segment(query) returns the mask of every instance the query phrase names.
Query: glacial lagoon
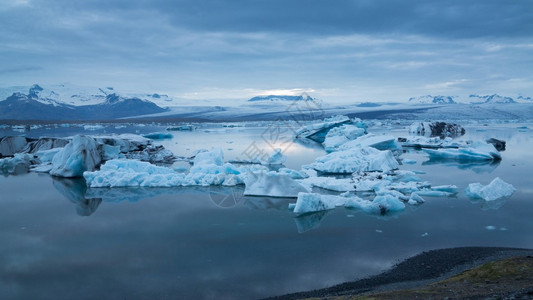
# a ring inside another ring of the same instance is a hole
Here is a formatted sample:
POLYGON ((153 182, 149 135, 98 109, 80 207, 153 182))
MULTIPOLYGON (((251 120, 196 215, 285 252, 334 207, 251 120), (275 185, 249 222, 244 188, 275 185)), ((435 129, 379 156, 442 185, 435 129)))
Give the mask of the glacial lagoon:
MULTIPOLYGON (((436 185, 456 185, 459 193, 452 197, 425 197, 425 203, 392 215, 378 216, 343 208, 296 217, 287 207, 296 199, 243 196, 244 187, 110 188, 88 188, 82 179, 55 178, 45 174, 3 175, 0 180, 0 299, 92 299, 96 298, 159 299, 193 298, 198 299, 254 299, 319 288, 380 273, 400 261, 425 250, 464 246, 489 246, 533 248, 533 217, 533 193, 531 174, 533 167, 533 124, 513 123, 466 123, 464 139, 481 140, 496 138, 508 142, 500 162, 460 163, 456 161, 431 160, 422 150, 406 149, 400 169, 424 172, 419 177, 436 185), (517 189, 511 197, 490 202, 468 198, 464 192, 469 183, 487 184, 498 176, 517 189)), ((225 124, 196 124, 192 131, 172 131, 173 138, 155 141, 179 156, 188 157, 200 148, 222 147, 226 160, 245 159, 252 149, 282 148, 287 158, 286 167, 298 170, 326 152, 316 143, 293 142, 291 129, 264 122, 225 124)), ((103 124, 94 128, 81 125, 36 127, 24 133, 2 128, 0 135, 24 134, 30 137, 51 136, 59 137, 79 134, 164 132, 166 125, 103 124)), ((408 136, 407 124, 382 121, 368 123, 370 133, 408 136)))

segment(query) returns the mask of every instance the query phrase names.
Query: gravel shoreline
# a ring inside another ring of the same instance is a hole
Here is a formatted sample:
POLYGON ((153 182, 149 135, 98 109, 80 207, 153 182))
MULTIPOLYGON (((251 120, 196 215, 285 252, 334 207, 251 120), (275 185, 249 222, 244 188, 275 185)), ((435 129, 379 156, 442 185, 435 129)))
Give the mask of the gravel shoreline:
POLYGON ((327 288, 272 297, 266 299, 297 299, 319 297, 330 297, 348 295, 356 295, 369 292, 380 292, 421 287, 425 285, 445 279, 488 262, 495 261, 515 256, 522 256, 533 255, 533 249, 529 249, 494 247, 461 247, 455 248, 433 250, 421 253, 405 260, 390 269, 380 274, 363 279, 351 282, 347 282, 327 288))

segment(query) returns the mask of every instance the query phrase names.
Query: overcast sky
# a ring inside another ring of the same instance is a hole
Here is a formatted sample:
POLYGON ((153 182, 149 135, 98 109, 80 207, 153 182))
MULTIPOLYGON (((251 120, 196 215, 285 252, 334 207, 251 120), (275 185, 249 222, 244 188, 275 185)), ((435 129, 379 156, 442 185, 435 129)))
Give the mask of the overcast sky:
POLYGON ((306 92, 325 101, 407 101, 408 97, 428 94, 467 95, 471 93, 533 96, 533 0, 463 0, 459 1, 361 0, 189 0, 0 0, 0 86, 67 83, 91 86, 112 86, 123 91, 168 93, 180 98, 215 99, 229 98, 242 99, 258 94, 306 92))

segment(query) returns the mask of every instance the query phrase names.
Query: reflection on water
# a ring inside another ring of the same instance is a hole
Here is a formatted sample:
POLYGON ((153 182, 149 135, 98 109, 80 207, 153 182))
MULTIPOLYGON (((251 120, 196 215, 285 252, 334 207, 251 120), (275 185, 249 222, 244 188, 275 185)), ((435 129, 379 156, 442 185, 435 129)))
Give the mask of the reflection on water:
MULTIPOLYGON (((340 208, 295 218, 288 206, 294 199, 242 196, 243 187, 200 187, 95 189, 87 188, 82 180, 60 179, 33 173, 0 178, 0 299, 36 299, 40 298, 75 299, 121 298, 136 299, 252 299, 323 287, 379 273, 400 260, 425 250, 463 246, 497 246, 533 248, 531 211, 533 207, 530 173, 533 168, 533 140, 530 135, 513 130, 488 128, 487 132, 468 131, 471 139, 485 139, 482 134, 508 141, 501 163, 455 164, 451 162, 422 163, 427 157, 415 151, 404 154, 417 162, 401 169, 421 171, 418 177, 432 183, 458 185, 457 198, 425 197, 426 203, 419 206, 409 206, 399 215, 369 215, 359 211, 340 208), (473 200, 466 197, 464 191, 470 182, 488 183, 497 176, 514 185, 517 190, 510 198, 493 201, 473 200), (75 204, 77 215, 73 211, 71 202, 75 204)), ((225 144, 231 139, 234 153, 248 146, 248 141, 236 137, 231 133, 220 133, 218 143, 225 144)), ((314 158, 305 156, 312 152, 295 152, 288 160, 296 169, 314 158)), ((198 141, 205 149, 206 135, 191 133, 198 141)), ((185 133, 171 142, 188 143, 185 133)), ((239 135, 249 137, 247 130, 239 135)), ((318 150, 312 155, 323 155, 318 150)))
POLYGON ((304 233, 310 230, 318 228, 323 220, 330 214, 334 211, 332 210, 329 210, 325 211, 321 211, 313 213, 304 214, 294 218, 296 225, 298 233, 304 233))
POLYGON ((59 192, 76 205, 76 211, 78 215, 83 216, 89 216, 95 212, 103 200, 99 197, 86 197, 87 190, 87 186, 85 180, 81 178, 63 178, 53 177, 53 185, 59 192))
POLYGON ((501 161, 488 160, 482 161, 459 161, 451 159, 441 159, 432 157, 426 161, 422 162, 422 165, 440 165, 450 167, 454 167, 463 170, 471 170, 476 173, 491 173, 499 166, 501 161))

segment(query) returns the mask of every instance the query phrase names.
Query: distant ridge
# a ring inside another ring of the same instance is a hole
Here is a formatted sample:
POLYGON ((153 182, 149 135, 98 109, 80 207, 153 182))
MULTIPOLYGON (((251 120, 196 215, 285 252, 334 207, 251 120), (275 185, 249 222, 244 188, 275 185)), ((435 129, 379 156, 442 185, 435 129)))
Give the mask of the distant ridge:
POLYGON ((97 120, 112 119, 164 112, 166 110, 149 101, 136 98, 130 98, 122 97, 115 93, 107 94, 104 102, 97 104, 76 106, 60 102, 52 98, 41 95, 43 88, 35 84, 30 87, 27 94, 17 92, 0 102, 0 119, 29 120, 97 120))

